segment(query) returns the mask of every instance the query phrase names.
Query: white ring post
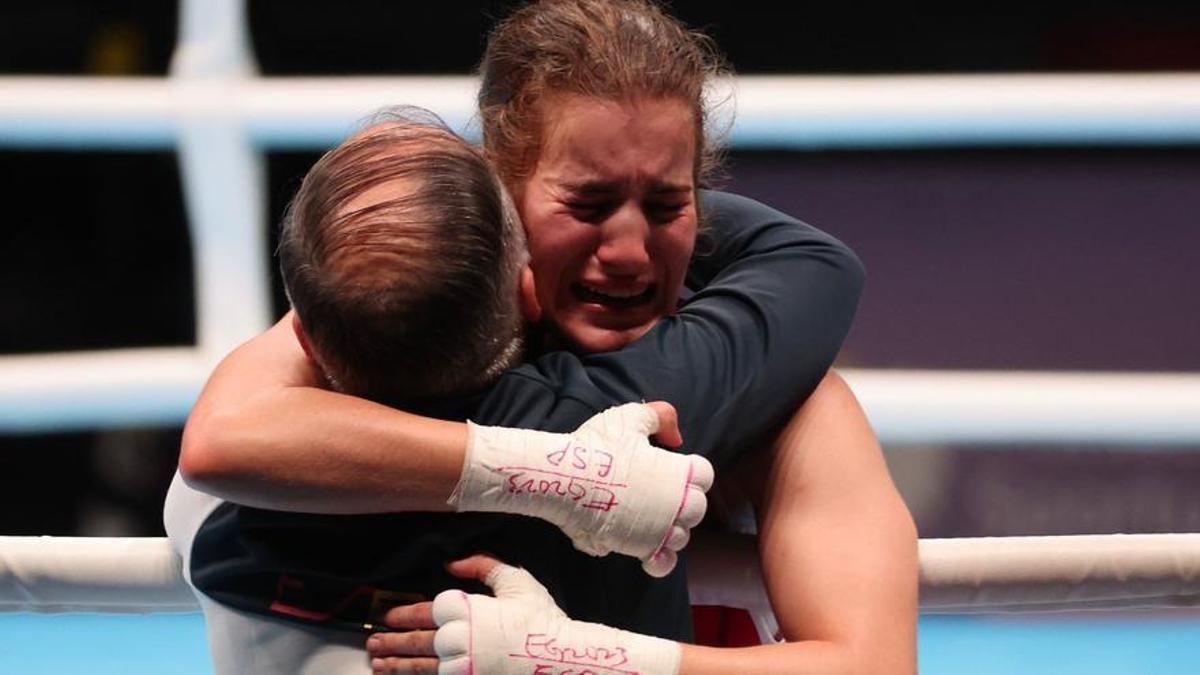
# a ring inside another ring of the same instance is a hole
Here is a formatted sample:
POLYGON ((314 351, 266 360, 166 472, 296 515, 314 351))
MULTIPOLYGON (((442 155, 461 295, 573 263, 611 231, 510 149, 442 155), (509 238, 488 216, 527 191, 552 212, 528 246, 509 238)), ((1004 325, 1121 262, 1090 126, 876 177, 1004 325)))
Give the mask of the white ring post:
POLYGON ((203 353, 217 357, 267 326, 271 317, 268 282, 265 220, 267 208, 265 166, 260 153, 251 143, 238 107, 227 103, 240 100, 242 85, 255 72, 243 0, 185 0, 181 6, 179 42, 171 64, 171 81, 177 84, 180 162, 194 249, 197 312, 196 321, 197 345, 203 353))

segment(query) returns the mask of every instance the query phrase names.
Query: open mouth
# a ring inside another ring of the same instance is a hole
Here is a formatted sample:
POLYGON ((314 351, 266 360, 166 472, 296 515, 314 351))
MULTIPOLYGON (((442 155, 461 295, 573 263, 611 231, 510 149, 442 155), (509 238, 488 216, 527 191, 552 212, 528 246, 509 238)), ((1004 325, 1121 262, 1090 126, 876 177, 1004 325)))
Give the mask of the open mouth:
POLYGON ((636 307, 646 304, 654 298, 656 290, 656 284, 650 284, 642 291, 621 292, 611 291, 601 291, 584 285, 580 283, 574 283, 571 287, 572 291, 576 297, 583 302, 599 304, 603 306, 618 309, 624 309, 636 307))

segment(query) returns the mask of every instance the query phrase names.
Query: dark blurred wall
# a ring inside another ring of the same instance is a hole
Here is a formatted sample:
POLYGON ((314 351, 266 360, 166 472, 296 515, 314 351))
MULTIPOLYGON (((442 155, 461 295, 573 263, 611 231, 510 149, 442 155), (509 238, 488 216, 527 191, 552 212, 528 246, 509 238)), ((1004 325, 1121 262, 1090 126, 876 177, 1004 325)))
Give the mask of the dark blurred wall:
POLYGON ((866 263, 870 278, 857 320, 843 352, 844 363, 855 366, 1083 370, 1200 370, 1200 148, 1185 149, 992 149, 933 151, 818 153, 737 153, 729 161, 730 187, 832 231, 851 245, 866 263))
MULTIPOLYGON (((673 3, 677 16, 714 36, 739 71, 787 73, 1178 70, 1200 67, 1200 5, 1160 0, 1137 2, 960 3, 935 10, 906 3, 866 7, 852 3, 782 3, 770 0, 732 2, 684 0, 673 3)), ((247 0, 257 57, 267 74, 341 74, 345 73, 466 72, 478 61, 486 31, 518 1, 417 3, 394 0, 247 0)), ((165 73, 174 39, 177 3, 167 0, 10 0, 0 4, 0 73, 128 72, 165 73)))

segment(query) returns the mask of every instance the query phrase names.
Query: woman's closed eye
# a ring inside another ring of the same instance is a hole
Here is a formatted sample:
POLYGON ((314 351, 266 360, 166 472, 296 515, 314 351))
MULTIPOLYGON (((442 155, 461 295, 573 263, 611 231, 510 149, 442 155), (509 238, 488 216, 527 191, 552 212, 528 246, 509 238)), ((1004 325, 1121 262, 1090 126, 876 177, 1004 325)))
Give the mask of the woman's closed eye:
POLYGON ((609 201, 599 200, 570 200, 566 204, 573 217, 581 221, 591 223, 597 223, 605 219, 615 208, 615 204, 609 201))
POLYGON ((667 223, 672 222, 679 218, 690 203, 685 201, 683 202, 653 202, 646 205, 645 207, 649 220, 655 223, 667 223))

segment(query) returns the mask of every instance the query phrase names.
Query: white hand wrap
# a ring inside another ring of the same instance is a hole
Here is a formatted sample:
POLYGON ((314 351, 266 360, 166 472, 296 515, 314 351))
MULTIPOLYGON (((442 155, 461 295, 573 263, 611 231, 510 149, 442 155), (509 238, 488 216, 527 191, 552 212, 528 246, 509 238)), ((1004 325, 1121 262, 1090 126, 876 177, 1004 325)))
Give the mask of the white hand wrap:
POLYGON ((544 587, 525 570, 501 564, 485 580, 497 597, 469 594, 456 590, 443 592, 436 597, 433 606, 433 617, 439 627, 435 639, 435 650, 440 660, 438 675, 528 675, 532 673, 551 675, 588 672, 606 675, 677 675, 681 657, 679 644, 667 640, 636 634, 602 625, 571 620, 560 610, 544 587))
POLYGON ((698 524, 707 509, 706 493, 714 480, 711 463, 697 455, 684 455, 651 446, 647 436, 658 431, 658 416, 644 404, 625 404, 595 415, 570 435, 470 424, 468 448, 460 481, 449 501, 459 511, 502 512, 535 516, 551 522, 569 536, 577 549, 598 557, 616 551, 643 560, 643 570, 654 576, 665 576, 677 564, 676 552, 687 544, 691 528, 698 524))

